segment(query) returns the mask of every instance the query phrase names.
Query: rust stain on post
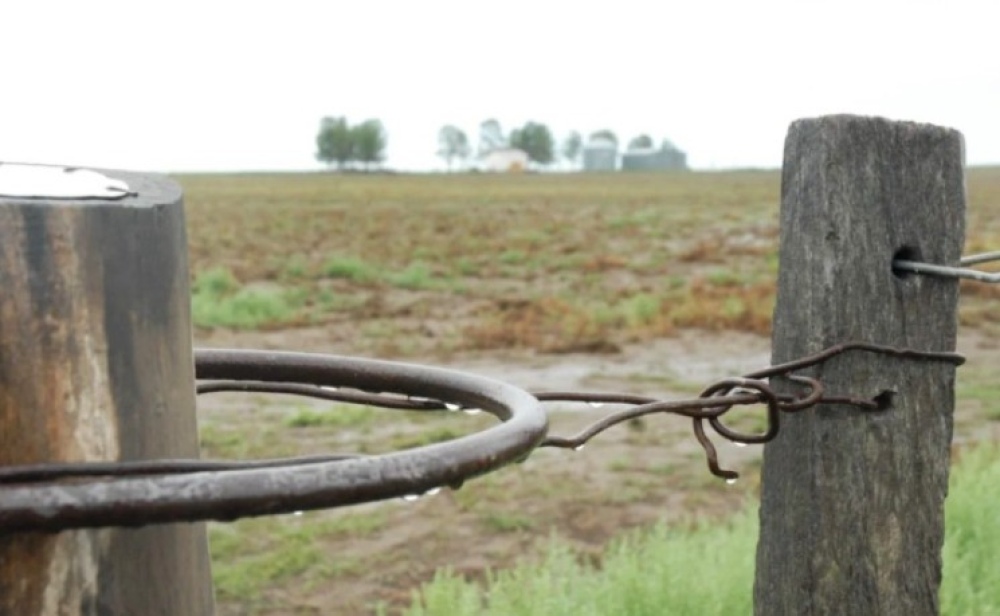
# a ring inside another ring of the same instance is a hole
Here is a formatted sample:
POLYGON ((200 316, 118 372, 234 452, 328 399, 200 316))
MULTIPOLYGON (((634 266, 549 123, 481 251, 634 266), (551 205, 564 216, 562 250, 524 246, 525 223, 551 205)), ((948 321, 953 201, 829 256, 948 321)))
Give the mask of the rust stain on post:
MULTIPOLYGON (((165 178, 113 172, 136 188, 136 194, 117 201, 0 198, 0 348, 0 465, 62 461, 105 461, 198 456, 191 350, 188 278, 183 210, 178 187, 165 178)), ((204 526, 198 525, 166 525, 142 530, 87 530, 41 534, 0 535, 0 614, 210 614, 213 605, 204 526)))

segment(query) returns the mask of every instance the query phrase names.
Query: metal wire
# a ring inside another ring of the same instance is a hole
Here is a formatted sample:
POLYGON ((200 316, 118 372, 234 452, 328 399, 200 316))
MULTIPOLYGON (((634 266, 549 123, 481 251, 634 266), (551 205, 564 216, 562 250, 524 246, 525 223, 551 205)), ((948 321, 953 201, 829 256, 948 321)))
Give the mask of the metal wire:
POLYGON ((779 436, 781 414, 801 411, 822 404, 849 405, 866 412, 886 409, 888 399, 828 395, 821 381, 793 373, 849 351, 877 353, 907 360, 940 361, 961 366, 965 358, 956 353, 921 351, 852 341, 809 356, 710 384, 697 399, 665 400, 625 393, 537 391, 533 396, 510 385, 457 372, 405 364, 300 353, 276 353, 259 351, 197 350, 195 355, 199 394, 227 391, 281 393, 416 412, 483 409, 504 420, 499 426, 446 443, 376 456, 337 454, 250 461, 170 460, 36 464, 0 468, 0 533, 106 526, 133 526, 174 521, 235 518, 345 505, 425 492, 443 485, 459 487, 465 480, 528 456, 536 447, 577 448, 612 427, 627 420, 656 413, 668 413, 690 418, 695 437, 704 450, 710 472, 731 482, 739 474, 720 467, 717 452, 706 431, 705 423, 724 439, 743 444, 765 443, 779 436), (546 436, 547 422, 538 402, 584 402, 634 405, 603 417, 573 436, 546 436), (723 423, 723 416, 736 406, 765 404, 767 428, 760 434, 741 433, 723 423), (764 379, 781 376, 803 387, 798 395, 776 393, 764 379))
POLYGON ((960 265, 966 266, 971 265, 993 261, 1000 261, 1000 251, 993 251, 995 252, 982 253, 965 257, 960 260, 960 265))
MULTIPOLYGON (((1000 272, 992 273, 966 267, 954 267, 907 260, 894 260, 892 266, 894 270, 929 275, 967 279, 988 283, 1000 283, 1000 272)), ((1000 261, 1000 251, 967 256, 961 259, 959 265, 967 266, 996 261, 1000 261)))
MULTIPOLYGON (((595 436, 624 421, 656 413, 669 413, 692 418, 694 435, 705 451, 709 469, 714 475, 734 481, 739 474, 719 467, 717 451, 705 432, 704 425, 705 420, 719 436, 736 443, 747 444, 765 443, 777 437, 780 427, 780 413, 798 412, 819 404, 835 404, 848 405, 866 411, 877 411, 886 408, 888 401, 884 396, 871 399, 826 394, 823 385, 815 379, 791 373, 822 363, 837 355, 850 351, 872 352, 902 359, 940 361, 960 365, 966 360, 960 354, 946 352, 928 352, 860 342, 853 342, 834 346, 813 355, 753 372, 741 378, 722 379, 706 388, 698 398, 668 401, 626 393, 541 391, 532 393, 541 402, 578 402, 594 404, 626 404, 635 406, 611 414, 593 423, 572 437, 548 436, 538 446, 578 449, 595 436), (767 406, 768 427, 762 434, 748 434, 737 432, 723 423, 722 416, 736 406, 762 404, 767 406), (804 392, 798 396, 776 394, 762 379, 783 376, 805 387, 804 392)), ((199 385, 199 393, 222 391, 249 391, 294 394, 344 402, 355 402, 359 395, 353 392, 328 390, 289 384, 227 381, 199 385)), ((420 411, 443 410, 449 407, 440 401, 422 399, 418 400, 369 394, 366 401, 375 406, 420 411)))
POLYGON ((668 412, 692 418, 695 437, 705 451, 709 470, 715 475, 732 482, 739 477, 737 472, 720 468, 716 449, 704 430, 705 420, 723 438, 741 444, 765 443, 777 437, 780 429, 780 412, 796 412, 822 404, 848 405, 866 411, 878 411, 886 408, 888 401, 883 394, 871 399, 827 395, 821 381, 792 373, 824 362, 837 355, 850 351, 870 352, 911 360, 940 361, 957 365, 964 364, 965 358, 960 354, 948 352, 930 352, 859 342, 851 342, 838 345, 809 356, 749 373, 742 378, 724 379, 707 387, 696 400, 665 401, 581 392, 558 392, 534 393, 542 401, 557 401, 617 402, 639 405, 607 416, 572 437, 548 437, 540 445, 567 448, 578 448, 598 434, 623 421, 658 412, 668 412), (742 434, 723 424, 722 416, 735 406, 762 403, 767 405, 767 427, 762 434, 742 434), (761 379, 782 376, 807 388, 800 396, 778 395, 761 379))

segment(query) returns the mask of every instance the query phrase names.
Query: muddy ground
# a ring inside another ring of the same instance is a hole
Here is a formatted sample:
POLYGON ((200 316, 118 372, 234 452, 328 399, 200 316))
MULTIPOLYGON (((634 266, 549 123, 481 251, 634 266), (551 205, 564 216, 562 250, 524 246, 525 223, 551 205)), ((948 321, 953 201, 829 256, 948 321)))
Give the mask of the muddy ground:
MULTIPOLYGON (((740 471, 745 477, 731 486, 707 473, 703 452, 691 435, 689 420, 671 416, 656 416, 618 426, 590 442, 582 451, 540 449, 525 462, 469 482, 459 491, 447 490, 409 503, 398 500, 331 511, 282 516, 270 523, 297 527, 365 518, 379 522, 343 532, 328 532, 316 538, 323 557, 301 571, 261 580, 255 591, 236 597, 219 584, 219 614, 370 614, 376 601, 388 603, 391 613, 410 603, 413 589, 432 578, 435 570, 446 566, 477 580, 484 572, 538 557, 553 535, 570 542, 596 563, 609 540, 627 530, 659 522, 723 515, 754 499, 758 483, 761 449, 718 442, 723 465, 740 471)), ((767 366, 770 354, 769 339, 753 334, 682 331, 677 336, 623 347, 613 354, 539 354, 526 351, 404 358, 410 361, 454 368, 504 380, 530 390, 577 390, 620 391, 664 397, 690 397, 710 381, 767 366)), ((280 449, 282 454, 351 449, 363 441, 378 450, 400 443, 401 436, 429 429, 423 425, 405 425, 390 413, 362 431, 348 429, 315 438, 285 427, 279 419, 290 409, 287 397, 220 394, 202 397, 198 407, 203 423, 234 429, 270 422, 284 443, 297 442, 297 447, 280 449)), ((196 346, 280 349, 374 356, 370 349, 349 347, 344 337, 326 327, 272 332, 237 333, 221 331, 196 336, 196 346)), ((962 334, 958 345, 978 375, 1000 365, 1000 338, 971 330, 962 334)), ((956 414, 956 442, 1000 438, 1000 423, 985 419, 976 401, 962 401, 956 414)), ((571 434, 613 408, 563 404, 551 409, 551 434, 571 434)), ((448 421, 466 431, 482 429, 484 418, 453 417, 448 421)), ((255 532, 241 522, 232 531, 255 532)))

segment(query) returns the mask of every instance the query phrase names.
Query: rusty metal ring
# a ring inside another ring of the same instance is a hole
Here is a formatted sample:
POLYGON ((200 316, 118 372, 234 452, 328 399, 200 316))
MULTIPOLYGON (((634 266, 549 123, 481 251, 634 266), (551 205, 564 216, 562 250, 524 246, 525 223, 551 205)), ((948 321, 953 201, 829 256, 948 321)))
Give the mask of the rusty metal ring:
POLYGON ((488 411, 503 421, 489 429, 446 442, 375 456, 271 468, 183 473, 163 476, 105 479, 68 483, 51 482, 0 488, 0 534, 31 531, 58 531, 72 528, 126 526, 201 520, 223 520, 348 505, 424 493, 440 486, 454 485, 528 456, 547 434, 547 418, 538 401, 524 390, 495 380, 456 371, 393 362, 303 353, 219 350, 197 350, 196 355, 196 378, 305 383, 425 397, 488 411))

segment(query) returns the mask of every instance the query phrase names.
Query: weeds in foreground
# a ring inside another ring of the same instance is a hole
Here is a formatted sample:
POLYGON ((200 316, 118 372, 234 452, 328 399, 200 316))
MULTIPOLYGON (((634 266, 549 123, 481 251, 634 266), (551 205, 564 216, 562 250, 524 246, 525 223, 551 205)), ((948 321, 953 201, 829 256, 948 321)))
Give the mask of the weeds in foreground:
MULTIPOLYGON (((416 591, 406 616, 538 616, 626 614, 633 616, 672 614, 724 615, 752 613, 753 570, 757 536, 757 509, 750 508, 722 523, 686 527, 660 525, 639 533, 627 534, 611 546, 597 564, 582 557, 555 538, 541 562, 488 573, 484 586, 466 580, 449 569, 439 571, 433 580, 416 591)), ((1000 614, 1000 567, 996 567, 996 554, 1000 552, 1000 526, 996 525, 995 512, 1000 506, 1000 494, 994 489, 1000 482, 1000 454, 992 443, 962 451, 952 472, 946 515, 946 539, 944 549, 944 574, 940 597, 943 615, 1000 614)))

